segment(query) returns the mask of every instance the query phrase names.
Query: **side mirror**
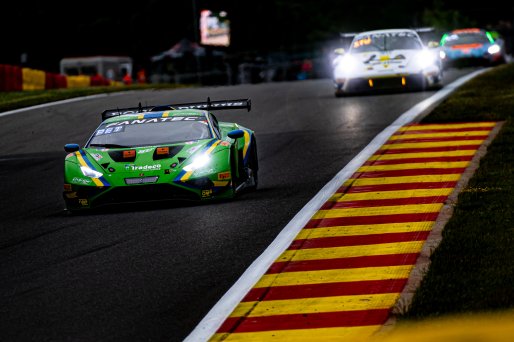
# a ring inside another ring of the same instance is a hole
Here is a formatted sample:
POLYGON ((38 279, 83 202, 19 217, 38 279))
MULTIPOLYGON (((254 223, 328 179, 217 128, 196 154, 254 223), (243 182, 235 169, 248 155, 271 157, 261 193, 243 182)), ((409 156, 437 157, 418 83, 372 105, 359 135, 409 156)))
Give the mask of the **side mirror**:
POLYGON ((240 138, 244 136, 244 131, 242 130, 235 130, 228 132, 227 136, 233 139, 237 139, 240 138))
POLYGON ((337 55, 341 56, 345 54, 345 49, 341 48, 336 49, 334 50, 334 54, 337 55))
POLYGON ((75 152, 79 150, 80 148, 81 147, 77 144, 67 144, 64 146, 64 150, 69 153, 75 152))

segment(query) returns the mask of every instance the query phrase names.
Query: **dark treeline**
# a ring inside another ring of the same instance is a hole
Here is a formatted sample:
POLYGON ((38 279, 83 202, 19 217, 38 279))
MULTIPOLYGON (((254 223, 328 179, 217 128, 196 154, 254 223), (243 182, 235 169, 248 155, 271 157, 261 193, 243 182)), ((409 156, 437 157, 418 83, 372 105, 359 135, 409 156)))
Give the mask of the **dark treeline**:
POLYGON ((149 57, 169 48, 184 37, 194 41, 197 34, 194 23, 193 9, 226 10, 231 17, 232 41, 228 53, 253 52, 288 51, 314 49, 321 42, 337 38, 338 32, 400 27, 410 27, 436 25, 449 29, 455 26, 478 25, 494 25, 502 20, 512 23, 514 17, 512 5, 483 5, 471 8, 465 1, 424 1, 398 0, 390 2, 378 1, 304 0, 268 0, 252 1, 230 0, 145 0, 133 5, 126 1, 90 0, 86 2, 42 2, 26 1, 4 5, 3 16, 0 27, 4 37, 0 63, 19 64, 21 54, 27 54, 26 66, 58 72, 58 62, 62 57, 92 55, 130 55, 139 63, 147 63, 149 57))

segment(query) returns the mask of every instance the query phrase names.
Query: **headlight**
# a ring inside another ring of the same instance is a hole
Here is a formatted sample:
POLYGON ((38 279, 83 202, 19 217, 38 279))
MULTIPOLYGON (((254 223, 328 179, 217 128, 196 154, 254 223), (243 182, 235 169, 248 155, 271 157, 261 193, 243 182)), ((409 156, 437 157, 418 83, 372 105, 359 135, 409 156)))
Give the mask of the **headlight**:
POLYGON ((81 166, 80 168, 84 176, 92 178, 99 178, 103 176, 103 174, 90 168, 85 166, 81 166))
POLYGON ((416 57, 416 63, 420 68, 424 69, 430 66, 435 64, 435 57, 433 53, 427 50, 422 50, 416 57))
POLYGON ((350 74, 357 68, 358 64, 358 60, 353 56, 349 54, 347 54, 340 58, 336 66, 336 74, 339 75, 346 75, 350 74))
POLYGON ((495 44, 494 44, 492 45, 488 48, 489 55, 490 54, 494 54, 499 53, 501 49, 499 45, 495 44))
POLYGON ((203 154, 196 156, 192 162, 188 165, 184 167, 184 170, 188 172, 193 171, 194 171, 205 166, 209 163, 211 159, 209 155, 203 154))

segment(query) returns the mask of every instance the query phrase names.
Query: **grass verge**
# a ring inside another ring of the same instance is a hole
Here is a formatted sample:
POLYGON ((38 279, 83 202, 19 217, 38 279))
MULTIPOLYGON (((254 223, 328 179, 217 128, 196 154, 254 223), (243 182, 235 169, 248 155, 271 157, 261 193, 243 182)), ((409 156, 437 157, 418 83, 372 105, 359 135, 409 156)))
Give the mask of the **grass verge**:
POLYGON ((188 85, 164 84, 143 84, 141 85, 123 86, 101 87, 75 88, 64 89, 44 90, 9 92, 0 92, 0 112, 36 105, 44 103, 57 101, 71 98, 91 95, 103 93, 108 93, 132 90, 157 89, 166 89, 184 87, 188 85))
POLYGON ((514 125, 513 121, 514 107, 514 63, 498 67, 466 83, 441 104, 428 116, 422 120, 426 123, 489 121, 505 121, 505 125, 489 147, 486 155, 481 159, 479 168, 465 189, 460 193, 453 216, 444 228, 442 242, 432 255, 430 268, 415 295, 409 310, 400 317, 400 321, 411 319, 421 319, 449 314, 487 312, 504 309, 514 308, 514 171, 514 125))

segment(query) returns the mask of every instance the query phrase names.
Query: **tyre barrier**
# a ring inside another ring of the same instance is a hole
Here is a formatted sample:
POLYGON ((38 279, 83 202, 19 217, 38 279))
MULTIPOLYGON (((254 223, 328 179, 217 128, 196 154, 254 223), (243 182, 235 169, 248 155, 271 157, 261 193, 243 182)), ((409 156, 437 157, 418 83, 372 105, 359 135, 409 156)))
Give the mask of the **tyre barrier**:
POLYGON ((44 71, 29 69, 31 68, 22 68, 22 90, 45 90, 46 78, 44 71))
POLYGON ((67 77, 63 75, 51 73, 46 73, 45 88, 46 89, 50 89, 67 88, 67 77))
POLYGON ((89 76, 84 76, 81 75, 77 76, 67 76, 67 88, 78 88, 89 87, 91 83, 90 81, 91 77, 89 76))
POLYGON ((24 68, 16 66, 0 64, 0 92, 17 91, 43 90, 48 89, 75 88, 79 88, 95 86, 120 86, 124 83, 110 80, 100 75, 90 76, 83 75, 73 76, 69 76, 42 71, 29 68, 24 68))
POLYGON ((0 91, 22 91, 22 70, 20 67, 7 65, 0 65, 0 91))

